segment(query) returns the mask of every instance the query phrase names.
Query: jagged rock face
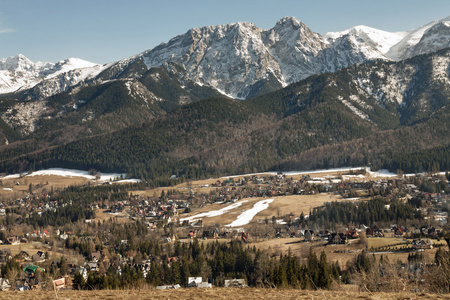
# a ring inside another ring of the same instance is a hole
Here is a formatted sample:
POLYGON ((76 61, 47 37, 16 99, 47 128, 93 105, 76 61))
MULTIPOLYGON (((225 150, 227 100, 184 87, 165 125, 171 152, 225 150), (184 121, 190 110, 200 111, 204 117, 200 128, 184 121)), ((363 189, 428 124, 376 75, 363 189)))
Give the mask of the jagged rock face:
MULTIPOLYGON (((306 25, 293 18, 285 18, 277 22, 274 28, 265 31, 250 23, 243 22, 232 24, 191 29, 186 34, 178 36, 168 42, 141 54, 148 68, 164 65, 168 61, 182 66, 187 72, 183 79, 212 86, 223 93, 235 98, 246 99, 249 93, 248 87, 263 79, 267 79, 271 74, 284 86, 318 73, 331 72, 343 67, 373 59, 374 55, 369 51, 361 51, 362 47, 349 41, 349 37, 342 37, 330 44, 320 35, 311 31, 306 25)), ((378 54, 375 58, 382 56, 378 54)))
POLYGON ((148 68, 160 66, 167 62, 172 62, 183 67, 187 71, 182 79, 193 81, 199 84, 206 84, 214 87, 225 94, 246 98, 240 92, 248 85, 268 76, 268 72, 273 72, 278 79, 282 76, 279 66, 273 58, 261 39, 263 31, 251 23, 240 23, 191 29, 186 34, 176 37, 167 43, 159 46, 143 54, 143 58, 148 68))
POLYGON ((286 85, 303 79, 313 74, 321 73, 322 66, 316 62, 319 55, 327 46, 325 40, 318 34, 311 31, 304 23, 300 22, 294 18, 285 18, 277 22, 275 27, 265 32, 265 43, 269 49, 281 71, 282 77, 278 77, 281 82, 286 85))

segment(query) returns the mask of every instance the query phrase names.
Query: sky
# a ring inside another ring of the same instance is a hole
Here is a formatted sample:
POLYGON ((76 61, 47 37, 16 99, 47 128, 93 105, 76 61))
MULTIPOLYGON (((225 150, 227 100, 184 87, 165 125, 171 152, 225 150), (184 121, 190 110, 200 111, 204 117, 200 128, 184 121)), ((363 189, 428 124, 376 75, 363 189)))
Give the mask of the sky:
POLYGON ((317 1, 307 0, 229 0, 225 1, 207 0, 41 0, 0 0, 0 59, 21 54, 33 61, 55 62, 74 57, 101 64, 117 61, 143 52, 184 33, 191 28, 245 21, 250 22, 263 29, 270 29, 281 19, 286 16, 294 17, 305 23, 312 31, 322 34, 332 31, 341 31, 359 25, 364 25, 391 32, 414 29, 433 21, 450 16, 450 0, 379 0, 375 1, 363 0, 323 0, 317 1))

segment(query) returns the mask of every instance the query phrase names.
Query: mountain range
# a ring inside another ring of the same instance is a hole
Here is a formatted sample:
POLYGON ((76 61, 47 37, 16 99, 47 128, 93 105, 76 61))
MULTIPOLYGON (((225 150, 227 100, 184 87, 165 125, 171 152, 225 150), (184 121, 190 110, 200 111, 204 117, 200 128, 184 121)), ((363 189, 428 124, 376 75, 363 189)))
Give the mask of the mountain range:
POLYGON ((195 177, 205 173, 265 170, 275 168, 335 166, 353 163, 395 166, 386 156, 395 157, 399 152, 413 154, 425 150, 446 149, 449 142, 446 117, 449 103, 450 17, 410 31, 391 33, 363 26, 321 36, 296 19, 285 17, 269 30, 263 30, 250 23, 245 22, 192 29, 150 50, 114 63, 100 65, 77 59, 70 59, 56 63, 33 63, 22 55, 0 60, 0 122, 1 166, 6 172, 38 166, 60 165, 125 171, 148 178, 150 171, 164 173, 193 173, 195 177), (305 156, 313 152, 314 158, 305 156))
POLYGON ((184 72, 182 80, 212 87, 223 94, 239 99, 247 99, 253 97, 263 85, 274 81, 274 89, 303 79, 314 74, 333 72, 343 67, 378 59, 398 61, 421 54, 431 53, 450 46, 450 17, 432 22, 419 28, 404 32, 388 32, 364 26, 359 26, 340 32, 331 32, 322 36, 313 32, 303 23, 292 17, 284 17, 270 30, 263 30, 251 23, 244 22, 199 28, 194 28, 150 50, 129 58, 102 66, 78 59, 71 58, 57 63, 34 63, 21 55, 0 60, 0 94, 23 91, 36 87, 33 92, 28 92, 24 99, 40 99, 65 91, 81 83, 96 84, 103 81, 124 78, 123 73, 136 64, 144 62, 146 69, 129 74, 128 78, 138 78, 144 71, 154 67, 168 67, 169 62, 181 67, 184 72))

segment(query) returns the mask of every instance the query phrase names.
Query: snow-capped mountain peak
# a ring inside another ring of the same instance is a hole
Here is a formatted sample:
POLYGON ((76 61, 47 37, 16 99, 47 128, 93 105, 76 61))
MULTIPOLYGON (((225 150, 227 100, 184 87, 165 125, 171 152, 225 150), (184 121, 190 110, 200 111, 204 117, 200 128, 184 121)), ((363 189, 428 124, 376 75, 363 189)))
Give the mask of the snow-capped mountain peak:
MULTIPOLYGON (((420 42, 422 38, 428 30, 438 24, 443 23, 450 21, 450 15, 449 17, 431 22, 421 27, 406 32, 405 36, 396 44, 392 46, 386 54, 388 56, 395 60, 400 60, 404 59, 409 58, 415 55, 416 51, 414 49, 420 42)), ((448 43, 446 47, 444 43, 440 45, 443 47, 438 49, 435 47, 432 49, 424 50, 426 51, 422 53, 428 53, 442 49, 448 47, 448 43)), ((450 40, 450 35, 446 35, 448 40, 450 40)), ((418 47, 421 48, 421 46, 418 47)))
POLYGON ((329 33, 322 37, 300 21, 294 17, 285 17, 275 23, 273 28, 264 30, 249 22, 242 22, 191 29, 184 34, 175 37, 169 41, 130 59, 126 59, 117 63, 107 80, 118 78, 118 74, 137 74, 122 71, 140 60, 146 65, 147 69, 167 66, 173 63, 184 69, 181 81, 192 81, 201 85, 207 85, 233 98, 244 99, 257 94, 256 88, 260 89, 266 84, 273 86, 283 86, 306 78, 315 74, 333 71, 358 63, 381 59, 386 60, 397 59, 395 55, 391 57, 387 53, 395 46, 402 42, 412 32, 389 32, 365 26, 357 26, 341 32, 329 33))
POLYGON ((64 66, 64 69, 69 70, 71 70, 81 68, 94 67, 92 66, 98 65, 98 64, 87 61, 77 58, 71 58, 64 60, 57 63, 56 62, 56 66, 64 66))
POLYGON ((76 58, 70 58, 57 63, 41 62, 34 63, 22 54, 0 60, 0 94, 9 93, 32 88, 40 84, 43 86, 47 81, 72 72, 71 74, 63 77, 55 87, 55 83, 51 83, 53 90, 46 88, 47 92, 43 96, 47 96, 67 90, 68 86, 62 81, 70 82, 75 85, 87 76, 90 76, 102 67, 97 64, 76 58), (77 74, 73 73, 74 70, 83 70, 77 74), (85 69, 95 69, 90 72, 86 72, 85 69), (66 87, 61 90, 62 86, 66 87))
POLYGON ((35 67, 35 64, 23 55, 22 54, 18 54, 18 55, 6 58, 0 60, 0 69, 1 71, 6 70, 18 70, 25 71, 31 69, 35 67))
POLYGON ((373 28, 367 26, 359 25, 344 31, 336 32, 330 32, 324 35, 324 38, 330 43, 343 36, 348 35, 353 36, 359 39, 364 43, 374 48, 384 54, 386 54, 392 46, 396 44, 400 41, 406 36, 407 32, 389 32, 373 28))
POLYGON ((53 66, 52 71, 46 78, 47 79, 53 78, 63 73, 65 73, 78 69, 91 68, 99 65, 91 62, 76 58, 71 58, 64 60, 60 61, 53 66))
POLYGON ((433 52, 450 46, 450 34, 446 25, 450 20, 450 16, 443 19, 431 22, 421 27, 412 30, 399 32, 389 32, 361 25, 339 32, 330 32, 324 35, 327 42, 331 44, 345 35, 348 35, 356 38, 356 42, 363 47, 369 46, 383 54, 385 58, 397 61, 405 59, 420 54, 433 52), (434 28, 434 33, 428 31, 434 28))
POLYGON ((297 18, 293 17, 286 16, 278 21, 277 22, 275 26, 275 27, 280 26, 284 27, 288 24, 294 28, 298 28, 297 29, 301 27, 306 26, 303 22, 299 21, 297 18))

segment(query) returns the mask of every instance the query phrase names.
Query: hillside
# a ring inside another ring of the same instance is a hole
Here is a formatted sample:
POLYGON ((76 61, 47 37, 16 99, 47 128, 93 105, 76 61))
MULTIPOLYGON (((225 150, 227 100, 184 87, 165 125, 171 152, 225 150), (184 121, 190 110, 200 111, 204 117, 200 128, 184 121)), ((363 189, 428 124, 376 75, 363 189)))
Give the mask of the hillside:
MULTIPOLYGON (((156 102, 146 102, 141 98, 120 97, 126 94, 126 83, 114 82, 105 85, 100 94, 93 91, 91 95, 84 89, 74 97, 55 96, 48 102, 56 108, 65 100, 83 98, 87 100, 61 118, 49 117, 42 127, 33 134, 34 139, 5 146, 0 156, 2 169, 12 172, 33 168, 64 167, 126 172, 133 177, 150 179, 159 177, 168 178, 173 174, 194 177, 262 171, 320 168, 372 164, 376 167, 400 168, 410 172, 428 170, 435 161, 444 170, 450 166, 446 156, 432 154, 447 152, 450 141, 448 124, 450 91, 447 83, 449 76, 446 70, 450 50, 446 49, 436 53, 417 57, 396 63, 379 61, 350 67, 331 74, 316 75, 277 91, 245 101, 241 101, 218 97, 205 99, 178 107, 167 108, 156 102), (86 119, 88 113, 103 114, 101 118, 86 119), (408 161, 409 156, 423 161, 408 161), (94 138, 79 138, 95 134, 94 138), (44 145, 37 141, 48 141, 44 145), (107 133, 122 128, 111 134, 107 133)), ((160 94, 178 91, 164 84, 167 88, 160 90, 160 94)), ((152 70, 148 76, 149 80, 155 74, 166 74, 161 70, 152 70)))
MULTIPOLYGON (((55 63, 34 63, 21 54, 0 60, 0 95, 2 107, 0 116, 7 126, 26 137, 34 133, 48 135, 49 129, 56 128, 66 142, 80 138, 113 131, 135 125, 185 104, 209 97, 226 95, 238 99, 251 99, 282 88, 314 75, 335 72, 343 68, 362 63, 381 61, 386 62, 409 58, 422 54, 429 54, 449 47, 448 17, 407 32, 391 33, 364 26, 360 26, 341 32, 332 32, 322 36, 314 32, 302 22, 292 17, 285 17, 277 22, 273 28, 264 30, 251 23, 243 22, 192 29, 154 48, 116 62, 100 65, 73 58, 55 63)), ((376 98, 385 94, 404 93, 404 86, 409 86, 409 72, 402 72, 391 78, 404 83, 403 87, 395 81, 388 82, 388 88, 380 91, 372 90, 377 93, 376 98)), ((2 135, 0 142, 4 145, 16 139, 2 135)), ((351 100, 343 99, 357 113, 360 109, 351 100)), ((368 93, 370 86, 359 87, 368 93)))

